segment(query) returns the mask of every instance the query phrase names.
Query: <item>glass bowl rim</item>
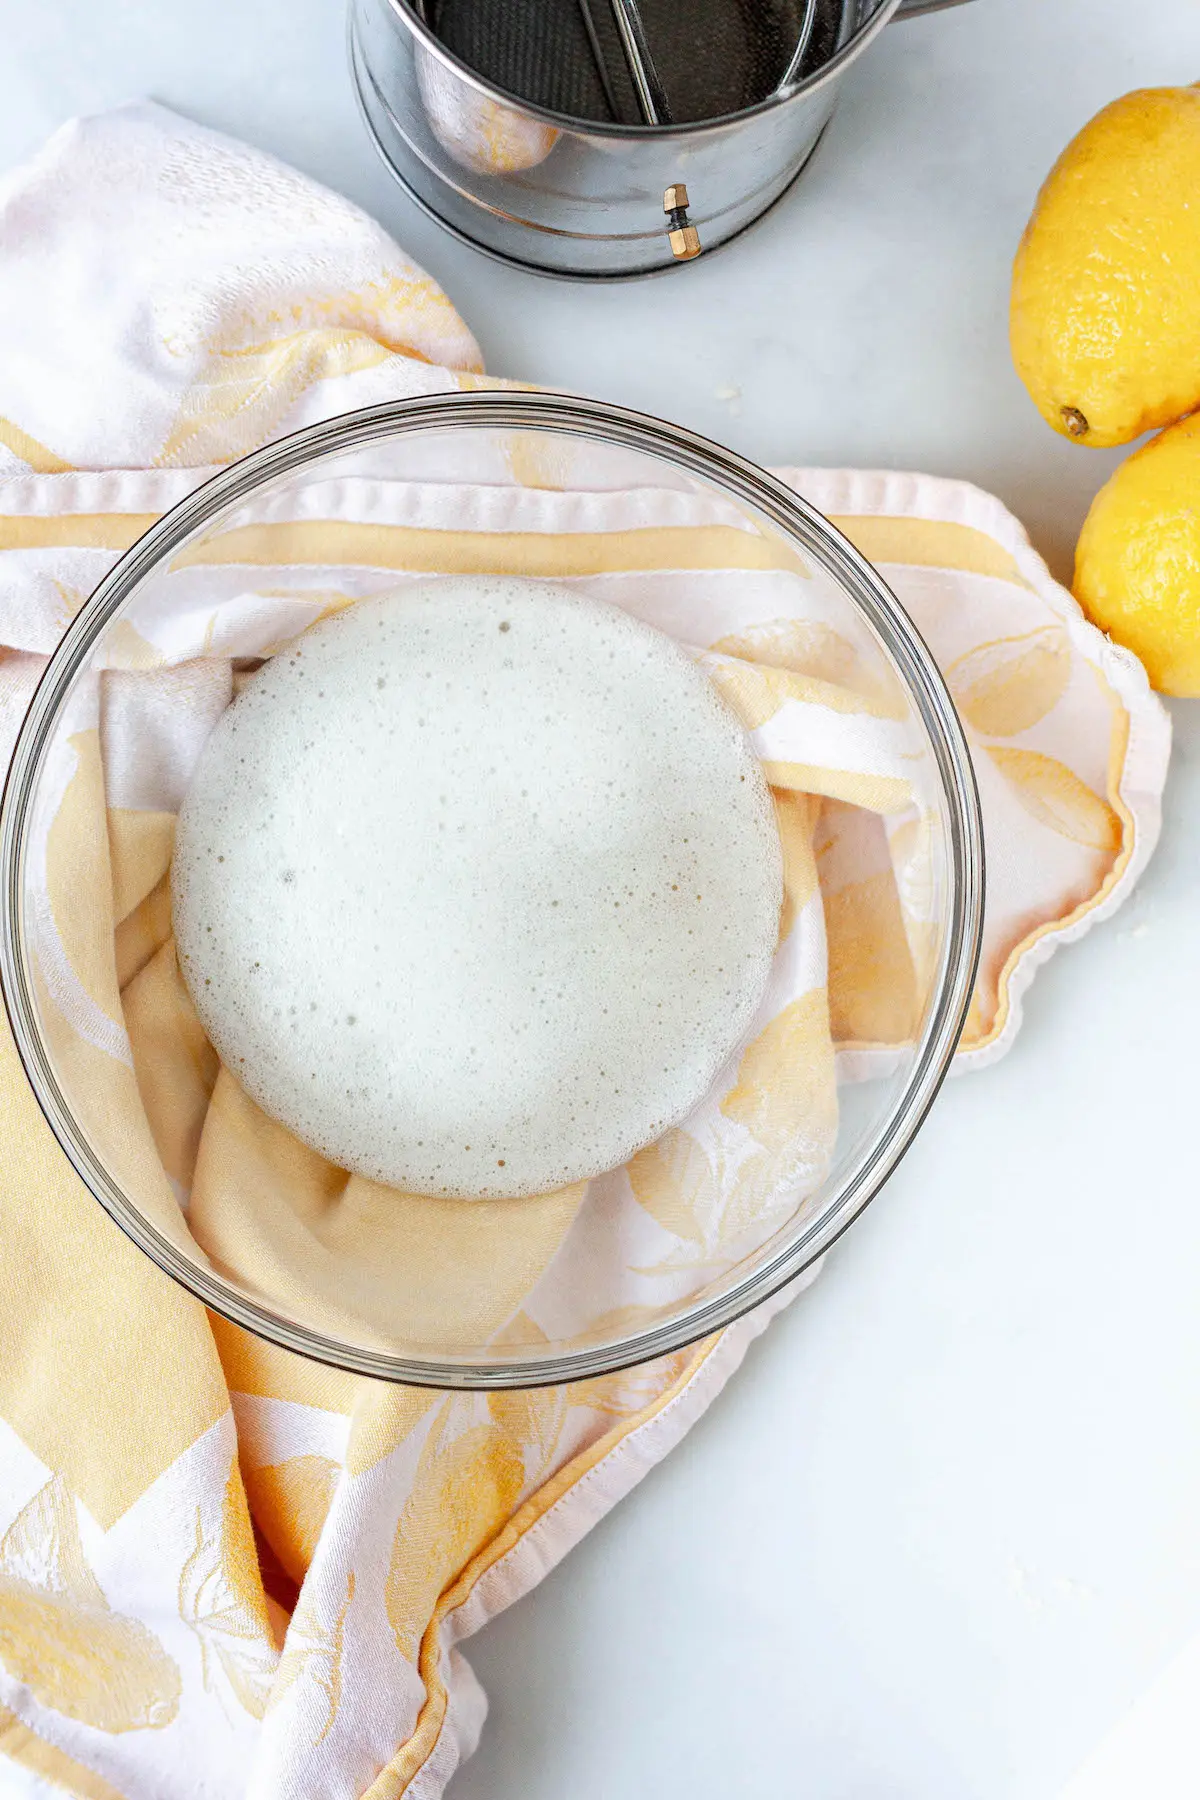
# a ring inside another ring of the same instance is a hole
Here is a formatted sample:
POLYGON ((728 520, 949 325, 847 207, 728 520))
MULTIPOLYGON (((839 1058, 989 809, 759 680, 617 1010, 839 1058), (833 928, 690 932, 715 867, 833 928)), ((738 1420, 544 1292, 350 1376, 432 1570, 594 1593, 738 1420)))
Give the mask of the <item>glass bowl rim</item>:
POLYGON ((777 478, 736 453, 688 429, 608 403, 532 390, 501 389, 443 393, 389 402, 330 418, 276 440, 220 470, 162 516, 117 561, 71 622, 47 664, 20 728, 0 801, 0 986, 24 1072, 53 1134, 87 1189, 128 1237, 163 1271, 217 1314, 281 1348, 360 1376, 444 1390, 527 1388, 603 1376, 683 1349, 729 1326, 798 1278, 831 1247, 886 1182, 913 1140, 949 1068, 970 1004, 980 952, 983 910, 984 845, 978 792, 965 734, 942 675, 916 627, 875 569, 825 517, 777 478), (930 741, 946 807, 951 905, 930 1013, 904 1086, 885 1122, 855 1159, 836 1196, 785 1246, 723 1294, 661 1325, 600 1345, 494 1362, 469 1357, 396 1355, 341 1342, 278 1315, 211 1272, 194 1265, 143 1216, 114 1180, 75 1121, 40 1033, 26 947, 24 877, 31 804, 59 709, 102 633, 144 581, 192 537, 257 489, 320 460, 400 434, 461 428, 556 431, 644 453, 739 498, 814 557, 873 628, 899 673, 930 741))

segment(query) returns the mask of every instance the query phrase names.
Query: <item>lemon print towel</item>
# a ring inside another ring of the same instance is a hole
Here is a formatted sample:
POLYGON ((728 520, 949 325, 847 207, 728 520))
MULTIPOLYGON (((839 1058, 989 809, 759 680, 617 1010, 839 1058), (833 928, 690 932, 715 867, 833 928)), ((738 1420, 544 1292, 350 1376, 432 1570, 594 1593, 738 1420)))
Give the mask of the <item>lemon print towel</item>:
MULTIPOLYGON (((628 1374, 530 1393, 451 1395, 378 1385, 301 1361, 209 1316, 122 1239, 72 1173, 41 1120, 6 1029, 0 1041, 0 1752, 15 1791, 119 1800, 272 1800, 286 1794, 433 1800, 478 1739, 486 1702, 457 1645, 533 1584, 678 1441, 718 1392, 779 1300, 715 1339, 628 1374)), ((413 514, 381 535, 370 570, 339 564, 327 514, 299 566, 295 521, 207 566, 175 638, 145 619, 115 642, 110 667, 81 700, 57 806, 38 849, 57 1050, 103 1071, 118 1155, 153 1162, 166 1230, 194 1233, 247 1283, 291 1280, 320 1299, 320 1238, 301 1202, 329 1181, 252 1111, 194 1028, 174 971, 165 877, 182 783, 248 656, 265 655, 326 610, 420 565, 415 548, 448 506, 470 555, 576 558, 553 572, 640 609, 687 642, 745 719, 774 788, 788 876, 779 958, 760 1028, 699 1119, 618 1171, 616 1235, 586 1195, 549 1196, 476 1317, 452 1284, 411 1298, 477 1334, 551 1332, 537 1277, 551 1256, 611 1256, 612 1330, 745 1243, 818 1180, 834 1126, 838 1083, 886 1066, 911 1036, 931 934, 923 798, 907 778, 894 693, 806 587, 803 571, 752 565, 738 536, 613 490, 566 497, 515 448, 508 470, 413 488, 413 514), (56 885, 68 859, 92 859, 111 885, 112 911, 84 917, 56 885), (283 1275, 236 1196, 249 1180, 295 1248, 283 1275)), ((0 727, 6 750, 56 637, 122 549, 208 473, 273 435, 373 401, 479 384, 479 353, 445 296, 355 209, 269 160, 147 105, 70 126, 0 190, 0 727)), ((911 476, 785 471, 881 567, 934 649, 962 712, 975 755, 991 852, 985 954, 959 1066, 985 1063, 1012 1043, 1028 984, 1041 961, 1119 905, 1154 847, 1168 747, 1165 719, 1136 661, 1088 627, 999 503, 964 485, 911 476)), ((380 1209, 339 1190, 344 1245, 369 1244, 380 1209)), ((454 1225, 412 1203, 405 1225, 437 1247, 454 1225)), ((332 518, 362 520, 344 491, 332 518)), ((371 1305, 368 1255, 356 1317, 371 1305)))

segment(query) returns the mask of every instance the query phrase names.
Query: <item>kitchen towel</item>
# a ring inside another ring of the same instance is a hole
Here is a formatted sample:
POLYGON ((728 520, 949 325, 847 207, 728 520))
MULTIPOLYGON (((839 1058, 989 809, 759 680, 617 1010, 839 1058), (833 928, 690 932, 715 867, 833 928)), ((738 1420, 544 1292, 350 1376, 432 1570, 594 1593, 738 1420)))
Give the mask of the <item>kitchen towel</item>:
MULTIPOLYGON (((165 1800, 195 1796, 435 1796, 479 1736, 485 1701, 456 1644, 529 1587, 672 1446, 711 1400, 780 1300, 712 1341, 628 1374, 530 1394, 448 1396, 376 1385, 301 1361, 209 1316, 126 1243, 78 1183, 43 1125, 6 1032, 0 1055, 0 1734, 16 1791, 165 1800)), ((442 293, 356 209, 265 157, 144 104, 69 126, 0 192, 0 718, 8 743, 56 636, 122 548, 208 473, 271 436, 377 400, 481 385, 477 348, 442 293)), ((984 1063, 1011 1043, 1030 978, 1046 956, 1119 906, 1153 848, 1168 747, 1167 723, 1136 662, 1091 630, 999 503, 965 485, 905 475, 784 471, 884 572, 941 661, 972 738, 991 848, 985 957, 959 1064, 984 1063)), ((78 765, 81 831, 106 809, 118 931, 108 993, 66 958, 59 999, 68 1031, 108 1058, 150 1114, 157 1059, 142 1048, 132 986, 170 946, 161 879, 185 742, 195 748, 228 696, 246 640, 219 641, 221 620, 197 647, 132 636, 97 691, 93 730, 113 753, 78 765), (122 721, 160 729, 160 761, 121 759, 122 721)), ((917 979, 919 902, 906 909, 883 804, 867 810, 831 792, 811 820, 830 1043, 846 1058, 886 1058, 904 1038, 904 1007, 879 1012, 880 983, 855 979, 865 948, 917 979), (870 876, 862 874, 862 831, 884 832, 870 876)), ((762 597, 728 629, 691 633, 770 760, 772 739, 823 698, 812 683, 855 690, 852 647, 787 637, 791 619, 762 597)), ((318 595, 291 571, 258 622, 260 655, 327 609, 350 577, 331 560, 318 595)), ((704 1238, 711 1221, 686 1182, 635 1200, 671 1256, 704 1238)), ((725 570, 658 570, 658 605, 689 606, 725 570)), ((565 498, 514 480, 501 503, 561 513, 565 498)), ((622 530, 620 494, 589 500, 605 530, 622 530)), ((240 629, 245 580, 224 596, 240 629)), ((376 585, 398 577, 383 557, 376 585)))

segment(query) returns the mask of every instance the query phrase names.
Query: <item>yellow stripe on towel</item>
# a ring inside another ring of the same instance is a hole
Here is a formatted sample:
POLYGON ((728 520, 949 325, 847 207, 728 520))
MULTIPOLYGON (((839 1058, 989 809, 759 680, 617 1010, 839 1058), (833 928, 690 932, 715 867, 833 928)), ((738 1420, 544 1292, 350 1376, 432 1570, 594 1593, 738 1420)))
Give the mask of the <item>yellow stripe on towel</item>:
POLYGON ((623 571, 726 568, 805 572, 799 558, 783 544, 733 527, 651 527, 609 532, 466 532, 360 523, 343 520, 305 520, 249 525, 190 546, 180 553, 173 567, 214 564, 367 566, 416 572, 514 574, 533 576, 584 576, 623 571))
POLYGON ((982 531, 960 523, 899 516, 831 515, 831 521, 873 565, 894 564, 957 570, 1006 580, 1034 591, 1022 575, 1013 556, 991 536, 982 531))

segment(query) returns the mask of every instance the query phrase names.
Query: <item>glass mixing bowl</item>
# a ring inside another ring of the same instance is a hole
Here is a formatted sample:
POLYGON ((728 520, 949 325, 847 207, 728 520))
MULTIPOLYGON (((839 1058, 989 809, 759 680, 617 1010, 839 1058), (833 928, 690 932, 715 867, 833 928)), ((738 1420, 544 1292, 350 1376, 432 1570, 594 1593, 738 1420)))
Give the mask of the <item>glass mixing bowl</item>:
POLYGON ((725 1326, 809 1269, 879 1190, 913 1138, 949 1065, 972 994, 982 915, 982 829, 969 755, 952 703, 926 647, 887 586, 841 534, 776 478, 690 432, 603 404, 534 393, 488 390, 400 402, 333 419, 265 447, 207 481, 134 542, 70 624, 34 698, 13 757, 0 824, 0 967, 14 1034, 29 1081, 64 1152, 109 1215, 156 1263, 219 1314, 288 1349, 370 1376, 441 1387, 515 1387, 588 1378, 668 1353, 725 1326), (774 786, 792 872, 776 967, 791 1004, 738 1050, 706 1115, 587 1189, 530 1201, 431 1201, 346 1177, 256 1111, 207 1045, 180 981, 171 937, 169 871, 174 816, 207 733, 242 681, 315 620, 412 578, 496 571, 563 582, 626 607, 687 643, 742 714, 774 786))

